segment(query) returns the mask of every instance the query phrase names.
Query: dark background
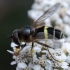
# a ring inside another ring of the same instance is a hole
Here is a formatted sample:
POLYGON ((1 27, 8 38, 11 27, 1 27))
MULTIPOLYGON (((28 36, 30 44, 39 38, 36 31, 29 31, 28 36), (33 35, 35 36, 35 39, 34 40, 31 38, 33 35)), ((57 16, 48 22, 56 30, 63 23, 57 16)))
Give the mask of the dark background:
POLYGON ((16 70, 16 65, 11 66, 10 63, 12 60, 12 55, 6 51, 8 50, 6 49, 12 50, 12 48, 10 46, 11 41, 9 40, 7 40, 7 35, 12 33, 14 31, 12 30, 18 29, 30 24, 30 21, 28 17, 27 12, 30 8, 31 10, 31 6, 33 2, 33 0, 0 0, 0 70, 16 70))

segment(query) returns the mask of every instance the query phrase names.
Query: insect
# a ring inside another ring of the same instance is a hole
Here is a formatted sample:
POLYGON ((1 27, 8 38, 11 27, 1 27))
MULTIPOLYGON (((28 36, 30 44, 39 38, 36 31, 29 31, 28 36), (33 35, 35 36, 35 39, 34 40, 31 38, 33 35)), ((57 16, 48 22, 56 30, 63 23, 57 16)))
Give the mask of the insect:
POLYGON ((32 48, 34 44, 34 42, 35 42, 44 46, 50 47, 49 46, 42 43, 37 40, 40 39, 44 39, 53 38, 57 38, 58 39, 63 38, 63 35, 61 31, 56 29, 52 27, 48 27, 43 25, 44 24, 43 21, 48 18, 55 13, 58 8, 59 8, 60 4, 61 3, 58 3, 56 4, 51 7, 40 17, 31 25, 33 26, 27 27, 26 27, 19 29, 14 30, 10 38, 11 38, 13 42, 20 46, 21 44, 21 42, 32 42, 32 48), (53 36, 53 37, 52 38, 52 36, 53 36))

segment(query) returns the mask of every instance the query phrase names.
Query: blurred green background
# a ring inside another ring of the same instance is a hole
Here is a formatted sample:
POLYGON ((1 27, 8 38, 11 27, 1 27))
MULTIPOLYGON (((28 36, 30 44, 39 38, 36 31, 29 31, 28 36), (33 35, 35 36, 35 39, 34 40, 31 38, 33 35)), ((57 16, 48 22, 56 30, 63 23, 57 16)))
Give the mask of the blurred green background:
POLYGON ((0 70, 16 70, 16 65, 11 66, 10 63, 12 60, 12 55, 6 51, 8 50, 6 49, 12 50, 12 48, 10 46, 11 40, 7 40, 7 35, 12 33, 13 31, 13 30, 21 28, 27 25, 30 25, 30 21, 28 17, 27 12, 30 8, 31 10, 31 6, 33 2, 33 0, 0 0, 0 55, 1 53, 0 58, 0 70))

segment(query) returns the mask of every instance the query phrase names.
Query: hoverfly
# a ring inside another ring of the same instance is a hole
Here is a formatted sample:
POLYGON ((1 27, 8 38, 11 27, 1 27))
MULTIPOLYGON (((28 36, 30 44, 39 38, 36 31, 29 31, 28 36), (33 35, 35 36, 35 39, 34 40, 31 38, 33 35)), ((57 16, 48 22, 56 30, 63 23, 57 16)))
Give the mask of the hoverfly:
POLYGON ((26 27, 19 29, 14 30, 10 38, 11 38, 13 42, 20 46, 21 46, 21 42, 32 42, 32 48, 34 44, 34 42, 35 42, 44 46, 49 47, 49 46, 42 43, 37 40, 40 39, 45 39, 46 38, 47 39, 52 37, 50 36, 52 36, 58 39, 63 38, 63 35, 61 31, 52 27, 43 26, 43 23, 42 22, 46 19, 53 15, 59 7, 60 5, 60 3, 58 3, 56 4, 51 7, 40 17, 31 25, 33 26, 27 27, 26 27))

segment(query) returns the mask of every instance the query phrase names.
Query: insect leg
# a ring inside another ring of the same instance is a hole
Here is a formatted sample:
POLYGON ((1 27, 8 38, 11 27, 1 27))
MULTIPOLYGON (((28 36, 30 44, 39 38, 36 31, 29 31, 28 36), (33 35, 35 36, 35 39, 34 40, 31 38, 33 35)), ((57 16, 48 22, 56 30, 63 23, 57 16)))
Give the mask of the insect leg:
POLYGON ((33 55, 34 49, 33 51, 34 43, 33 41, 32 43, 31 52, 32 62, 33 64, 33 55))
POLYGON ((34 42, 32 42, 31 53, 31 55, 34 51, 33 49, 34 45, 34 42))
POLYGON ((32 49, 34 46, 34 42, 32 42, 32 49))
POLYGON ((34 41, 37 43, 46 47, 51 48, 53 48, 45 44, 38 41, 34 41))
POLYGON ((31 53, 31 55, 34 51, 33 49, 34 45, 34 42, 32 42, 31 53))

